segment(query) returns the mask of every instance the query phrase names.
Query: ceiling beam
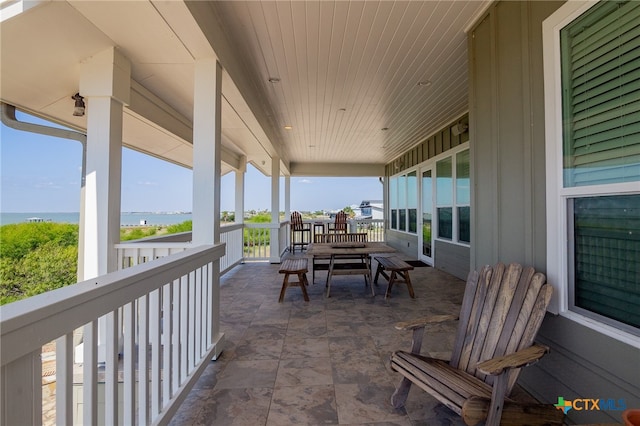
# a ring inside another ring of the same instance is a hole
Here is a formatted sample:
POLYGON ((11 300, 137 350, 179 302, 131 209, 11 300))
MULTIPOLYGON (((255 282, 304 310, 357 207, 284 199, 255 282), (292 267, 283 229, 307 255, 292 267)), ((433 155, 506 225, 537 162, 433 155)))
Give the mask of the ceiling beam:
POLYGON ((290 165, 291 176, 307 176, 338 177, 377 177, 384 176, 385 172, 385 164, 347 163, 298 163, 292 162, 290 165))

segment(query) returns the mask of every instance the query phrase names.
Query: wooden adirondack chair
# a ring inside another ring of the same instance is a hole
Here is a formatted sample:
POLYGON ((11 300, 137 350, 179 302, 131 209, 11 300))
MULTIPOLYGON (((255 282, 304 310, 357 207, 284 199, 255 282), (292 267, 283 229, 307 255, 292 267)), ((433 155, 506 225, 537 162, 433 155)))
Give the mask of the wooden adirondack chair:
POLYGON ((552 292, 551 285, 545 284, 546 278, 542 273, 536 273, 532 267, 523 268, 517 264, 506 265, 498 264, 493 267, 485 266, 480 273, 470 272, 467 282, 451 359, 447 361, 427 357, 420 354, 425 325, 456 319, 453 315, 442 315, 396 324, 398 330, 413 330, 413 340, 411 352, 397 351, 391 355, 391 368, 404 376, 391 399, 392 405, 397 408, 404 406, 411 384, 414 383, 461 416, 467 424, 474 425, 486 419, 486 425, 504 424, 522 425, 541 424, 562 424, 563 413, 552 405, 521 406, 507 398, 516 382, 520 368, 538 361, 549 349, 532 343, 543 320, 552 292))
POLYGON ((296 211, 291 213, 290 223, 291 235, 291 252, 295 253, 296 246, 299 246, 301 251, 311 242, 311 228, 310 223, 305 223, 302 221, 302 217, 300 213, 296 211))
POLYGON ((336 214, 335 220, 333 224, 329 224, 328 232, 331 233, 339 233, 337 232, 346 233, 347 231, 347 214, 343 211, 341 211, 336 214))

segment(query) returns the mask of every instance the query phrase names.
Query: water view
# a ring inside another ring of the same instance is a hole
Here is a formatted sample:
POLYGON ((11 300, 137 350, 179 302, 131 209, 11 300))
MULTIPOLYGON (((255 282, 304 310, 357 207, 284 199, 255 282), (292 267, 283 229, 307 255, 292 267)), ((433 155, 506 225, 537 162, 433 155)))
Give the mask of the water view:
MULTIPOLYGON (((153 225, 169 225, 181 223, 192 219, 191 213, 181 212, 170 213, 166 212, 123 212, 121 215, 121 226, 128 226, 153 225)), ((79 212, 58 212, 54 213, 38 212, 10 213, 4 212, 0 214, 0 224, 3 225, 16 223, 33 222, 38 222, 79 223, 79 212)))

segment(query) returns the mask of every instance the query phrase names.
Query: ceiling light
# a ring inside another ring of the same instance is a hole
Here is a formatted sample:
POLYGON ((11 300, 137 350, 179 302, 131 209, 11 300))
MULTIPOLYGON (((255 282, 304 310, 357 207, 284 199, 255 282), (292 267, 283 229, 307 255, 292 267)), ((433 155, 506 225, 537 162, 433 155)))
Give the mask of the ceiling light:
POLYGON ((276 77, 271 77, 267 80, 271 83, 276 83, 280 82, 280 79, 276 77))
POLYGON ((339 108, 338 111, 343 112, 347 111, 346 110, 346 108, 339 108))
POLYGON ((292 130, 294 128, 290 125, 286 125, 285 124, 284 129, 288 130, 292 130))
POLYGON ((420 81, 416 84, 419 86, 430 86, 432 84, 431 81, 425 80, 427 81, 420 81))
POLYGON ((83 100, 83 97, 77 93, 75 95, 71 97, 75 102, 73 113, 73 116, 84 116, 85 114, 85 104, 83 100))
POLYGON ((389 130, 389 128, 387 127, 385 127, 380 130, 385 131, 389 130))

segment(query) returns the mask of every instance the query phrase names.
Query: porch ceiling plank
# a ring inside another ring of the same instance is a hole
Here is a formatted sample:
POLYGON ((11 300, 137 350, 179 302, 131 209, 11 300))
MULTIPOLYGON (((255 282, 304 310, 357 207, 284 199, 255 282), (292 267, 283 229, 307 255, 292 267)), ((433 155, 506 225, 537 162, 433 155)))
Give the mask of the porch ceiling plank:
POLYGON ((243 156, 267 175, 271 174, 271 158, 279 157, 284 164, 337 163, 387 164, 468 110, 466 29, 486 8, 490 1, 416 2, 407 0, 387 1, 187 1, 91 2, 73 0, 43 3, 1 22, 2 101, 80 131, 86 130, 86 117, 73 117, 71 96, 78 91, 79 63, 105 49, 116 45, 132 63, 133 99, 126 116, 124 140, 128 147, 191 168, 194 62, 205 57, 218 57, 224 68, 222 133, 224 146, 239 157, 243 156), (431 80, 431 86, 417 87, 417 82, 431 80), (278 83, 268 82, 269 77, 280 78, 278 83))

